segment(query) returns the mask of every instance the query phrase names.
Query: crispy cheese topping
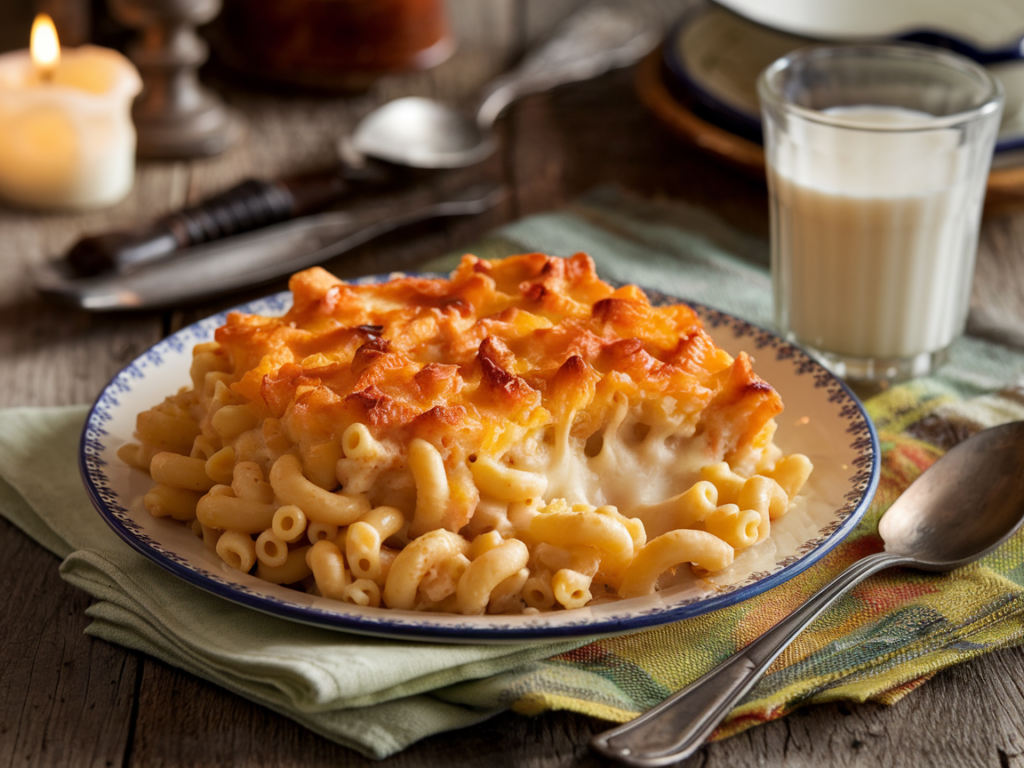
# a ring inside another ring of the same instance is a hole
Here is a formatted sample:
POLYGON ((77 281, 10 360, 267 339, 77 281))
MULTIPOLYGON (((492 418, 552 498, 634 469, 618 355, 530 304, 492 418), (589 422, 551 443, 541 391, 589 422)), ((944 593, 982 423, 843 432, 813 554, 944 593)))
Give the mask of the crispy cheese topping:
POLYGON ((446 451, 445 464, 453 467, 472 455, 507 456, 539 429, 565 427, 571 439, 585 442, 602 432, 624 402, 644 427, 677 434, 702 435, 713 459, 733 461, 771 436, 766 427, 783 408, 778 394, 755 374, 745 353, 734 359, 711 340, 692 309, 682 304, 654 307, 636 285, 614 288, 598 278, 592 260, 582 252, 566 260, 534 253, 491 262, 467 255, 450 278, 400 277, 380 284, 348 284, 315 267, 291 278, 294 306, 280 319, 232 313, 215 338, 241 379, 230 385, 233 393, 286 423, 293 439, 308 447, 327 441, 337 442, 350 423, 364 422, 377 439, 404 446, 418 436, 446 451))

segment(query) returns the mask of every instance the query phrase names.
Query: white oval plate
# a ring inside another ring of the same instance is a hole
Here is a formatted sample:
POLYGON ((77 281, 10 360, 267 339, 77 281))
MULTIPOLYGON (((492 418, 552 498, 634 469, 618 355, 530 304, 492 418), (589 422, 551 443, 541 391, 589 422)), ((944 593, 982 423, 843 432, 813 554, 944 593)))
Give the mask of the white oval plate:
MULTIPOLYGON (((756 371, 779 391, 788 408, 778 420, 777 442, 786 452, 805 452, 815 465, 808 492, 785 518, 773 523, 772 538, 738 558, 730 573, 715 578, 722 584, 713 592, 686 583, 646 597, 571 610, 529 615, 473 617, 358 607, 274 585, 229 568, 182 524, 166 518, 154 518, 143 508, 142 497, 152 484, 148 475, 125 465, 115 454, 120 445, 133 441, 136 416, 188 384, 192 346, 212 339, 215 329, 225 322, 226 312, 202 320, 161 341, 119 373, 101 393, 87 419, 80 445, 80 466, 86 490, 103 519, 132 547, 177 577, 218 596, 275 616, 338 630, 396 638, 453 642, 504 643, 621 633, 687 618, 738 603, 784 582, 818 561, 847 535, 863 515, 877 487, 879 450, 876 433, 861 405, 848 388, 797 347, 764 330, 722 312, 693 304, 718 344, 734 355, 744 349, 756 358, 756 371)), ((283 314, 292 300, 286 291, 242 306, 239 311, 268 315, 283 314)), ((649 291, 653 302, 680 301, 649 291)))
POLYGON ((720 4, 760 24, 803 36, 837 40, 896 37, 904 39, 931 36, 942 37, 952 45, 978 49, 976 53, 1013 58, 1022 57, 1021 44, 1024 34, 1024 4, 1016 0, 856 0, 715 0, 720 4))

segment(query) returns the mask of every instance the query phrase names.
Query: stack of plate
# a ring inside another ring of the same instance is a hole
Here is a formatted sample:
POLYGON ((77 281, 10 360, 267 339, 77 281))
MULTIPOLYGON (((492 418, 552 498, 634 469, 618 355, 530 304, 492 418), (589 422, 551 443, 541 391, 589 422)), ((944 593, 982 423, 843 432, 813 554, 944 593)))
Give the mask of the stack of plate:
POLYGON ((771 62, 797 48, 820 43, 892 40, 938 45, 967 55, 985 66, 1005 85, 1006 103, 989 187, 1024 188, 1024 2, 1020 0, 847 0, 718 0, 718 4, 701 3, 685 15, 669 34, 658 56, 646 61, 639 74, 640 95, 666 124, 707 150, 752 171, 762 172, 761 124, 756 87, 757 76, 771 62))

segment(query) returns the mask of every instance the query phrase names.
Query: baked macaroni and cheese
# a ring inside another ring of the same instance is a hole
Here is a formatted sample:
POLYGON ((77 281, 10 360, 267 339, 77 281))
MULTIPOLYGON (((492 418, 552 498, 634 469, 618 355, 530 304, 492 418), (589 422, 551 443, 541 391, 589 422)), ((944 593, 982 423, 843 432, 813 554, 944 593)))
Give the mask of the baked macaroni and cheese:
POLYGON ((191 386, 137 417, 137 443, 122 447, 121 459, 151 474, 155 484, 144 499, 149 512, 187 523, 228 565, 266 580, 364 606, 477 614, 543 611, 650 594, 680 566, 702 577, 729 567, 738 551, 764 541, 812 471, 806 456, 782 454, 772 440, 782 403, 776 391, 754 373, 746 353, 733 358, 713 343, 693 310, 682 304, 655 307, 635 285, 615 288, 600 280, 585 253, 565 260, 534 253, 489 262, 467 255, 448 279, 400 276, 378 284, 350 285, 315 267, 292 277, 293 307, 280 318, 231 313, 212 341, 194 347, 191 386))

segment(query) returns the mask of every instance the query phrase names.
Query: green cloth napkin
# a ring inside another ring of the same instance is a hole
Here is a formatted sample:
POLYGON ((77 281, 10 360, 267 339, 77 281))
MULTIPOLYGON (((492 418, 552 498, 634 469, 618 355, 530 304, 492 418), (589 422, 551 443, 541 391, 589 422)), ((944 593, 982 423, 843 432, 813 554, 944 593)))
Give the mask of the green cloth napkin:
MULTIPOLYGON (((91 594, 89 634, 153 655, 289 716, 312 730, 370 756, 384 757, 429 734, 469 725, 511 706, 522 713, 562 707, 620 721, 629 719, 696 677, 764 630, 841 567, 877 545, 872 525, 900 490, 956 440, 984 426, 1024 417, 1024 390, 1006 387, 1024 373, 1023 354, 977 340, 965 338, 954 346, 951 363, 937 375, 889 391, 868 406, 883 439, 883 483, 867 520, 824 564, 738 608, 612 639, 512 646, 474 646, 393 642, 308 627, 240 608, 175 579, 121 542, 94 512, 80 484, 75 455, 85 407, 0 410, 0 513, 62 559, 61 576, 91 594)), ((773 670, 719 731, 723 736, 806 703, 836 699, 895 701, 936 670, 989 649, 1021 641, 1024 631, 1024 538, 1019 537, 980 565, 948 576, 924 576, 898 571, 875 578, 839 603, 777 661, 773 670)), ((770 297, 765 243, 735 232, 705 212, 676 204, 638 201, 613 190, 599 190, 565 211, 531 217, 504 228, 473 250, 484 258, 534 250, 560 255, 588 251, 604 277, 647 285, 708 304, 770 326, 770 297)), ((426 265, 426 269, 450 269, 458 255, 426 265)))

